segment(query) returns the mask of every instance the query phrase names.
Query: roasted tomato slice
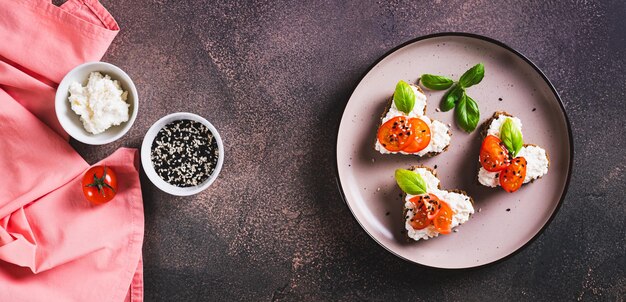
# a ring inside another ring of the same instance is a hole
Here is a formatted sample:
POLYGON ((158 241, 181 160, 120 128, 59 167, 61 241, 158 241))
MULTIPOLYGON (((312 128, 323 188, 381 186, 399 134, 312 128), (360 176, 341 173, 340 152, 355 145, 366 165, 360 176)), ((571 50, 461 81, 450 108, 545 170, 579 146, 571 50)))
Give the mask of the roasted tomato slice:
POLYGON ((451 227, 453 214, 452 210, 446 202, 440 201, 440 208, 437 215, 433 220, 433 223, 437 231, 442 234, 449 234, 451 231, 451 227))
POLYGON ((415 137, 413 141, 406 147, 402 151, 409 153, 413 153, 418 152, 422 150, 427 147, 430 142, 431 138, 431 134, 429 126, 420 118, 411 118, 408 123, 415 124, 415 137))
POLYGON ((431 219, 427 216, 429 216, 429 211, 428 213, 427 207, 424 202, 424 198, 429 195, 420 195, 412 198, 408 200, 414 204, 413 213, 414 214, 410 221, 411 226, 415 229, 423 229, 427 227, 431 224, 431 219))
POLYGON ((403 116, 399 116, 391 119, 380 126, 377 136, 378 140, 383 147, 392 152, 400 151, 408 146, 414 140, 416 131, 415 127, 416 123, 409 123, 409 118, 403 116))
POLYGON ((485 169, 490 172, 495 172, 500 171, 504 169, 509 165, 510 161, 509 157, 509 153, 507 149, 504 145, 499 138, 493 135, 488 135, 484 140, 482 144, 479 157, 481 165, 485 169))
POLYGON ((436 195, 432 194, 427 194, 429 195, 424 195, 423 200, 424 198, 424 203, 428 212, 428 218, 431 220, 437 216, 441 208, 441 204, 442 202, 436 195))
POLYGON ((426 227, 431 224, 432 220, 438 215, 441 208, 442 201, 434 194, 422 194, 424 195, 415 196, 409 200, 415 205, 414 210, 414 215, 410 222, 414 229, 422 229, 426 227))
POLYGON ((524 157, 517 157, 512 160, 510 164, 506 169, 501 172, 499 178, 500 184, 505 191, 510 192, 514 192, 519 189, 522 185, 526 176, 527 162, 524 157))
POLYGON ((422 206, 423 207, 418 207, 414 208, 414 215, 411 219, 410 222, 411 226, 415 229, 423 229, 427 227, 431 224, 431 220, 426 216, 428 215, 426 209, 422 206))

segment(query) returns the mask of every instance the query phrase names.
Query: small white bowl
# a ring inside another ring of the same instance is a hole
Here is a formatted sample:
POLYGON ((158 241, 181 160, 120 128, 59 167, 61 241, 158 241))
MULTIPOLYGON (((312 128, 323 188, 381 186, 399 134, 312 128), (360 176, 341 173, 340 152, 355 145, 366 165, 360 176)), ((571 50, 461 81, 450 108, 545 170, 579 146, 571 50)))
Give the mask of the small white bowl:
POLYGON ((136 87, 130 77, 121 69, 109 63, 101 62, 89 62, 80 65, 71 70, 62 80, 57 89, 55 97, 55 109, 58 120, 65 131, 76 140, 86 144, 95 145, 100 145, 112 142, 120 138, 127 133, 133 124, 136 118, 138 110, 138 96, 136 87), (87 132, 84 128, 79 115, 72 111, 69 99, 69 87, 72 82, 78 82, 86 85, 90 72, 98 72, 109 75, 112 80, 117 80, 120 84, 123 90, 128 92, 128 96, 127 101, 130 105, 129 120, 117 126, 111 127, 102 133, 94 134, 87 132))
POLYGON ((221 170, 224 159, 224 150, 222 140, 217 130, 212 124, 202 117, 192 113, 182 112, 170 114, 160 119, 151 126, 144 137, 141 148, 141 160, 144 171, 153 184, 164 192, 178 196, 187 196, 199 193, 209 187, 216 179, 221 170), (166 125, 172 122, 185 119, 200 122, 208 128, 215 138, 219 152, 217 164, 213 172, 207 180, 197 186, 187 187, 179 187, 168 183, 159 176, 154 169, 151 157, 151 152, 152 144, 159 131, 166 125))

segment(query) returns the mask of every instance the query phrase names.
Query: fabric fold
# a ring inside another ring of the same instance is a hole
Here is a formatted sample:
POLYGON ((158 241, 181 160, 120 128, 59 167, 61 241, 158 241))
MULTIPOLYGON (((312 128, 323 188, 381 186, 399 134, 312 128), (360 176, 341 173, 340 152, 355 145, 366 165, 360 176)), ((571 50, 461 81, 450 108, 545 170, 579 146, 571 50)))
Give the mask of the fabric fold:
POLYGON ((139 179, 138 150, 122 148, 100 162, 114 170, 118 177, 119 188, 116 196, 111 202, 98 206, 90 204, 82 194, 82 177, 89 166, 67 141, 68 136, 59 125, 54 110, 55 89, 62 78, 70 69, 87 61, 99 61, 119 30, 117 23, 97 0, 69 0, 60 7, 43 0, 0 1, 0 105, 0 167, 5 175, 0 183, 0 214, 0 301, 143 301, 143 274, 141 256, 144 227, 143 204, 139 179))
MULTIPOLYGON (((110 44, 119 31, 119 27, 113 18, 100 3, 94 0, 70 0, 69 11, 43 0, 14 0, 0 2, 0 59, 7 65, 11 65, 30 77, 55 89, 66 73, 74 67, 84 62, 100 60, 110 44)), ((63 131, 55 116, 54 103, 49 97, 41 98, 40 90, 36 90, 39 97, 19 101, 24 106, 58 133, 62 135, 63 131)))
MULTIPOLYGON (((0 247, 0 271, 0 301, 43 301, 50 297, 64 296, 69 301, 123 301, 133 288, 142 287, 142 279, 135 280, 136 273, 141 271, 140 264, 144 225, 143 216, 143 205, 140 199, 141 193, 138 170, 134 164, 138 159, 138 150, 122 148, 98 164, 105 164, 115 171, 120 181, 119 194, 109 203, 97 206, 89 203, 82 195, 81 185, 82 175, 78 176, 67 184, 16 212, 23 219, 17 220, 11 218, 14 230, 31 228, 27 233, 20 230, 19 234, 31 233, 36 240, 34 255, 32 245, 27 249, 23 246, 27 240, 18 240, 0 247), (26 274, 23 269, 29 269, 33 274, 26 274), (85 292, 80 288, 90 288, 85 292), (25 267, 20 270, 16 265, 25 267), (3 258, 8 254, 11 258, 3 258)), ((135 296, 133 301, 141 301, 142 297, 135 296)))

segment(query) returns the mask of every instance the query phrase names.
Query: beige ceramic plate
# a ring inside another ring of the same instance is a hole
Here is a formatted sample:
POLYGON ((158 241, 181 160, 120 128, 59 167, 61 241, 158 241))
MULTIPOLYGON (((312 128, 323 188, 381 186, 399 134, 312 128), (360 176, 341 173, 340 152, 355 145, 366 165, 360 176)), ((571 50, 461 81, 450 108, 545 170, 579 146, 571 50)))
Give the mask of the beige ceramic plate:
POLYGON ((563 200, 569 180, 572 163, 573 146, 570 126, 560 98, 551 84, 538 68, 522 55, 499 41, 471 34, 445 33, 418 38, 394 49, 374 64, 357 85, 347 104, 339 127, 337 143, 337 165, 340 188, 347 204, 362 227, 375 241, 394 254, 409 261, 430 267, 454 269, 477 267, 503 259, 521 249, 539 235, 553 217, 563 200), (403 80, 415 83, 419 76, 424 73, 445 75, 457 79, 468 68, 480 62, 485 64, 485 77, 479 85, 468 89, 468 93, 479 105, 481 116, 479 126, 496 111, 506 111, 522 119, 524 142, 536 144, 546 149, 550 155, 551 165, 548 174, 534 183, 524 185, 519 191, 509 194, 499 188, 493 189, 477 185, 478 156, 481 142, 479 130, 467 135, 455 125, 452 112, 435 112, 443 93, 425 90, 428 98, 427 116, 452 125, 452 141, 448 151, 432 158, 397 155, 381 155, 372 149, 380 116, 398 81, 403 80), (476 212, 468 222, 458 228, 458 232, 426 241, 406 242, 403 232, 401 191, 396 185, 393 175, 396 168, 405 168, 417 164, 436 167, 443 189, 462 189, 475 199, 476 212))

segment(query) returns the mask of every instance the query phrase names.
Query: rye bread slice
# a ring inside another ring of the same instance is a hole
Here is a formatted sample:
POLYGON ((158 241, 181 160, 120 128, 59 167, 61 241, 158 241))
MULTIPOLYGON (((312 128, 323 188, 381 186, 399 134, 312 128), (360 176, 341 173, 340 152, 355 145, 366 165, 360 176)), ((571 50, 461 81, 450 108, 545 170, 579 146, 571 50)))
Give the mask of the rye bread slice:
MULTIPOLYGON (((392 105, 393 101, 393 94, 389 99, 385 108, 383 112, 380 117, 379 127, 376 128, 378 132, 378 129, 382 123, 383 120, 389 111, 392 105)), ((434 151, 426 153, 427 154, 422 155, 422 157, 431 157, 445 152, 449 149, 450 145, 449 143, 441 152, 434 152, 434 151)), ((411 86, 416 88, 420 93, 424 93, 420 86, 412 84, 408 84, 411 86)), ((372 146, 373 149, 377 152, 376 148, 376 144, 377 138, 376 138, 372 146)), ((426 104, 424 108, 423 114, 426 115, 426 109, 428 105, 426 104)), ((452 137, 452 132, 448 129, 448 135, 452 137)), ((407 155, 415 155, 413 154, 406 154, 398 153, 396 154, 407 155)))
MULTIPOLYGON (((481 141, 485 139, 488 134, 488 130, 492 122, 496 119, 502 115, 509 117, 514 117, 514 116, 504 111, 496 111, 491 118, 485 121, 481 126, 481 135, 482 139, 481 141)), ((548 161, 548 169, 550 166, 550 158, 548 152, 544 149, 546 153, 546 157, 548 161)), ((523 147, 533 146, 542 148, 540 146, 533 144, 523 144, 523 147)), ((539 179, 543 177, 543 175, 535 179, 533 179, 528 183, 533 183, 534 181, 539 179)), ((479 172, 481 167, 480 160, 479 161, 478 169, 477 173, 479 172)), ((483 186, 478 180, 478 175, 475 181, 479 184, 483 186)))
MULTIPOLYGON (((408 209, 404 205, 406 201, 407 193, 403 192, 402 200, 403 204, 403 230, 406 241, 418 241, 408 236, 408 232, 404 226, 406 222, 406 220, 408 209)), ((412 166, 407 169, 413 171, 419 168, 423 168, 431 172, 434 176, 438 178, 435 170, 427 166, 419 165, 415 165, 417 166, 412 166)), ((457 193, 467 196, 470 200, 470 204, 471 203, 473 207, 475 203, 473 198, 464 191, 459 189, 455 189, 451 190, 447 190, 445 191, 457 193)), ((441 190, 441 182, 440 180, 438 187, 439 190, 441 190)))

